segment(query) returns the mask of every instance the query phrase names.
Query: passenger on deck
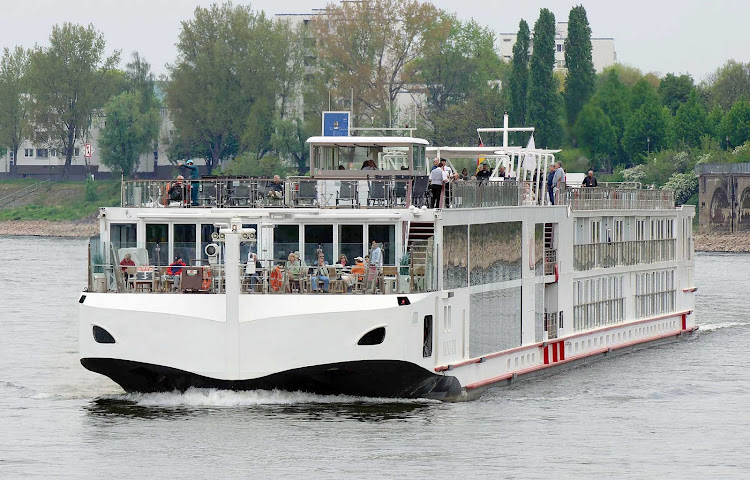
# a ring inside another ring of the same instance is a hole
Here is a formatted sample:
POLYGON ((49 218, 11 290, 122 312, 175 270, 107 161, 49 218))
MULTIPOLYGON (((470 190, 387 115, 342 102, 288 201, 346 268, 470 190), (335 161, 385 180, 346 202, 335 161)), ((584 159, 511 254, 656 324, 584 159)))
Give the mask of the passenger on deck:
MULTIPOLYGON (((443 177, 443 172, 438 163, 438 165, 430 172, 429 179, 430 184, 429 187, 431 195, 431 204, 430 208, 440 208, 440 197, 442 193, 444 180, 443 177)), ((437 159, 434 161, 438 162, 437 159)))
POLYGON ((582 183, 582 187, 597 187, 598 185, 597 179, 594 177, 594 173, 593 170, 589 170, 586 177, 584 179, 582 183))
POLYGON ((249 277, 249 281, 250 289, 254 291, 256 286, 261 283, 261 277, 259 271, 262 267, 258 259, 256 254, 252 252, 248 252, 248 254, 245 271, 246 276, 249 277))
POLYGON ((447 163, 446 159, 442 158, 440 160, 440 167, 443 172, 444 187, 445 195, 444 204, 445 208, 449 208, 450 204, 451 184, 454 178, 452 169, 447 163))
MULTIPOLYGON (((198 167, 194 165, 193 160, 189 160, 183 164, 179 164, 178 166, 190 170, 190 180, 196 180, 200 179, 200 175, 198 167)), ((199 181, 191 181, 191 202, 193 206, 198 206, 198 197, 199 181)))
POLYGON ((355 279, 356 280, 363 280, 365 272, 366 272, 366 268, 363 257, 355 257, 355 265, 351 267, 351 272, 355 279))
POLYGON ((470 179, 467 168, 463 168, 461 172, 461 180, 468 180, 470 179))
POLYGON ((345 254, 341 254, 339 258, 339 262, 337 265, 337 271, 340 271, 340 275, 341 279, 345 284, 349 292, 356 281, 354 274, 350 273, 351 268, 348 264, 348 259, 345 254))
POLYGON ((186 265, 180 256, 175 256, 174 260, 167 269, 165 278, 169 281, 172 281, 175 289, 179 289, 181 281, 181 274, 183 269, 186 265))
POLYGON ((126 286, 130 277, 134 276, 135 272, 135 267, 136 265, 132 259, 130 252, 123 257, 120 263, 122 272, 126 286))
POLYGON ((170 202, 176 202, 181 203, 184 199, 184 192, 186 188, 185 184, 183 183, 184 177, 181 175, 177 175, 176 182, 172 184, 168 191, 169 198, 170 202))
POLYGON ((561 189, 566 180, 565 172, 560 162, 555 162, 555 172, 553 178, 553 192, 556 198, 556 203, 559 204, 560 203, 561 189))
POLYGON ((279 175, 274 175, 273 180, 270 184, 268 190, 267 196, 270 198, 279 200, 283 198, 283 192, 284 184, 279 175))
POLYGON ((553 164, 549 166, 549 171, 547 175, 547 189, 551 205, 555 205, 554 196, 554 187, 555 165, 553 164))
POLYGON ((498 173, 498 177, 504 179, 506 176, 506 170, 505 166, 501 165, 499 168, 498 173))
POLYGON ((317 264, 312 268, 311 283, 312 291, 318 291, 318 283, 323 282, 323 292, 329 292, 330 279, 328 275, 328 265, 322 252, 318 256, 317 264))
POLYGON ((295 252, 289 254, 286 269, 288 273, 288 291, 300 291, 300 280, 306 272, 304 264, 295 252))
POLYGON ((489 166, 485 163, 482 164, 482 168, 476 175, 476 179, 480 181, 480 182, 484 182, 488 181, 491 175, 491 171, 489 171, 488 167, 489 166))

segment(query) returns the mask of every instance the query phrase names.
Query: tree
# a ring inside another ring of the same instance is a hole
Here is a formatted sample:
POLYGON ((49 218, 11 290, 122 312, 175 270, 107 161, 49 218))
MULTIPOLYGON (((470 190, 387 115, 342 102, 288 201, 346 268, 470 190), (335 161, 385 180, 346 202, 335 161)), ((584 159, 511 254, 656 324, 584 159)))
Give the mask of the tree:
POLYGON ((661 81, 658 88, 658 92, 663 104, 668 107, 672 115, 675 115, 679 107, 687 101, 695 87, 692 77, 687 74, 677 76, 669 72, 661 81))
POLYGON ((692 90, 686 102, 681 104, 677 110, 673 124, 673 135, 675 142, 681 142, 690 147, 698 147, 701 141, 701 137, 707 133, 707 113, 700 101, 697 91, 692 90))
POLYGON ((653 152, 658 151, 667 145, 667 137, 670 117, 668 109, 660 105, 657 99, 653 98, 647 101, 632 114, 627 121, 622 143, 626 153, 634 163, 643 160, 643 153, 649 151, 653 152))
POLYGON ((383 125, 391 126, 392 112, 396 98, 411 80, 407 74, 410 63, 421 57, 424 38, 427 28, 438 20, 438 11, 431 3, 423 3, 413 0, 364 0, 360 2, 343 2, 339 5, 332 5, 314 21, 314 35, 318 43, 319 61, 329 80, 328 87, 334 98, 349 100, 353 94, 353 119, 356 124, 370 123, 373 118, 383 125))
POLYGON ((602 74, 602 79, 593 100, 608 116, 615 130, 619 142, 622 136, 628 111, 627 101, 628 95, 628 90, 620 80, 616 72, 612 70, 610 70, 602 74))
POLYGON ((131 60, 126 66, 126 77, 127 83, 126 88, 130 91, 139 93, 141 101, 140 111, 144 112, 161 107, 160 101, 156 96, 155 89, 156 81, 154 76, 150 69, 150 64, 137 52, 132 52, 131 60))
POLYGON ((307 136, 302 122, 298 119, 284 119, 280 118, 275 120, 273 127, 274 132, 271 137, 271 142, 273 149, 283 157, 291 158, 296 164, 298 171, 304 171, 309 161, 309 149, 306 143, 307 136))
POLYGON ((642 78, 637 81, 630 91, 628 103, 628 107, 632 113, 637 110, 646 103, 659 101, 655 90, 653 87, 645 78, 642 78))
POLYGON ((68 23, 53 26, 49 48, 36 47, 31 54, 28 77, 28 85, 30 100, 30 118, 35 130, 34 138, 35 142, 48 145, 62 152, 65 157, 63 178, 68 179, 76 140, 83 139, 90 126, 93 112, 102 106, 111 92, 111 84, 108 80, 108 74, 119 61, 119 51, 108 57, 104 57, 105 39, 92 25, 85 27, 68 23))
POLYGON ((731 108, 722 119, 721 128, 722 133, 729 138, 729 146, 734 147, 740 146, 750 139, 750 104, 746 97, 742 97, 734 103, 731 108))
POLYGON ((557 89, 557 83, 553 74, 555 47, 555 18, 550 10, 543 8, 535 25, 534 30, 533 51, 530 64, 530 78, 529 93, 527 105, 528 123, 535 127, 535 136, 536 144, 545 147, 556 147, 561 144, 562 134, 560 123, 560 104, 557 89))
POLYGON ((750 65, 730 60, 707 78, 705 82, 705 87, 709 97, 711 106, 719 106, 726 111, 730 109, 742 96, 750 96, 750 65))
POLYGON ((612 167, 611 161, 617 153, 617 138, 615 130, 609 118, 599 106, 594 102, 589 102, 583 108, 580 113, 573 129, 580 146, 586 148, 597 163, 596 167, 603 167, 608 170, 612 167))
POLYGON ((592 57, 591 31, 584 6, 580 5, 572 8, 569 14, 568 31, 568 36, 565 41, 565 59, 567 71, 564 94, 568 124, 573 126, 580 111, 593 94, 595 89, 596 77, 592 57))
POLYGON ((14 166, 17 162, 19 146, 24 139, 28 125, 28 105, 25 95, 25 77, 27 73, 29 64, 29 52, 17 46, 12 51, 5 47, 0 64, 0 144, 9 146, 12 156, 13 162, 10 173, 14 173, 14 166))
POLYGON ((510 96, 510 117, 513 123, 520 126, 526 126, 528 89, 529 77, 529 61, 530 33, 528 25, 526 21, 522 19, 520 22, 515 44, 513 48, 512 68, 509 86, 510 96))
POLYGON ((197 7, 193 19, 183 23, 178 42, 178 59, 171 69, 171 78, 167 85, 167 103, 178 135, 176 139, 182 148, 169 150, 175 153, 194 152, 204 155, 209 172, 222 160, 237 153, 237 141, 247 140, 243 147, 253 151, 256 156, 266 153, 270 133, 251 131, 248 127, 252 122, 252 127, 270 125, 273 117, 277 114, 275 100, 282 90, 281 85, 295 83, 290 77, 292 66, 295 73, 301 72, 286 55, 293 49, 302 49, 301 45, 287 46, 289 24, 285 22, 274 22, 262 13, 255 13, 248 7, 226 3, 205 8, 197 7))
POLYGON ((140 155, 151 151, 154 139, 158 136, 159 118, 158 113, 153 107, 142 113, 143 101, 139 92, 125 92, 111 98, 104 107, 106 115, 106 123, 100 134, 98 143, 101 150, 102 163, 113 171, 119 171, 126 177, 137 171, 140 155))
POLYGON ((435 144, 445 145, 445 137, 437 126, 443 123, 438 118, 445 115, 449 106, 466 101, 468 97, 491 81, 497 79, 503 64, 494 49, 494 34, 488 29, 480 26, 474 21, 462 22, 454 16, 441 13, 439 20, 427 26, 424 36, 423 57, 413 61, 408 73, 423 89, 426 95, 425 119, 431 128, 428 134, 435 144))

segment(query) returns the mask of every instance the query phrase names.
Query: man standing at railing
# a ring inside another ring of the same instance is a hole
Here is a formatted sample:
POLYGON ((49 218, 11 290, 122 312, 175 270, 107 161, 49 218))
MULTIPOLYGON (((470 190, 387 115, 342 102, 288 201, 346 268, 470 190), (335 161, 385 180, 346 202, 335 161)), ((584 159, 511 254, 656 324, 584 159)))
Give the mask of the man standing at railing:
POLYGON ((443 172, 443 182, 445 190, 445 197, 444 204, 445 208, 449 208, 450 204, 450 188, 453 177, 452 170, 445 159, 441 158, 440 161, 440 167, 443 172))
POLYGON ((565 182, 565 172, 560 162, 556 162, 555 167, 555 171, 553 179, 554 195, 555 193, 556 203, 560 204, 560 190, 565 182))
POLYGON ((440 197, 442 193, 444 180, 443 173, 442 169, 438 165, 430 172, 429 179, 429 187, 431 195, 431 208, 440 208, 440 197))
POLYGON ((555 204, 554 199, 554 187, 555 167, 555 163, 549 166, 549 171, 547 177, 547 187, 550 204, 553 205, 555 204))
POLYGON ((597 179, 594 176, 594 172, 590 169, 587 174, 582 183, 582 187, 597 187, 598 185, 597 179))
MULTIPOLYGON (((189 178, 192 180, 196 180, 200 179, 200 175, 198 167, 194 165, 193 159, 186 161, 186 163, 177 165, 180 167, 188 169, 190 172, 189 178)), ((198 206, 198 194, 199 182, 193 181, 191 184, 191 200, 192 206, 198 206)))

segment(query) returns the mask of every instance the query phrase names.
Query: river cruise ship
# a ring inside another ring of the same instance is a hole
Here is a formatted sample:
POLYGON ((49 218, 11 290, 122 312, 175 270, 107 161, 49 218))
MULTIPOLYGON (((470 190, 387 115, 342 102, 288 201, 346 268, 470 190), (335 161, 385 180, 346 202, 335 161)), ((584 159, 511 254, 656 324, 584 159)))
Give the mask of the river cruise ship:
POLYGON ((627 184, 609 184, 590 189, 562 183, 550 200, 545 183, 548 166, 555 161, 555 151, 516 147, 430 148, 425 140, 408 137, 349 137, 309 138, 311 168, 309 176, 280 179, 213 177, 191 180, 123 180, 121 206, 99 210, 100 235, 90 241, 88 287, 80 296, 80 354, 83 367, 107 376, 129 391, 180 391, 193 387, 232 389, 277 389, 325 394, 458 400, 475 398, 487 388, 646 345, 685 337, 696 330, 692 206, 674 206, 674 193, 627 184), (477 159, 490 165, 490 179, 455 180, 445 188, 433 209, 428 186, 433 157, 477 159))

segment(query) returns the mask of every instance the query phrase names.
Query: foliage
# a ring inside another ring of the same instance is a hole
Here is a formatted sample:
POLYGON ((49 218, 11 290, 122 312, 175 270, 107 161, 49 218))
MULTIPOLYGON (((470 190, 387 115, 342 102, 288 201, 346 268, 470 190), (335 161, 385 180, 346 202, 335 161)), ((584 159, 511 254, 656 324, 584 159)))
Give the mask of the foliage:
POLYGON ((98 200, 98 195, 95 180, 89 176, 87 176, 84 183, 84 192, 85 190, 84 199, 88 202, 92 202, 98 200))
POLYGON ((557 83, 553 75, 555 48, 555 18, 553 13, 547 9, 542 8, 538 19, 534 27, 533 51, 530 64, 530 76, 529 93, 527 105, 528 123, 535 127, 535 140, 537 146, 553 148, 560 146, 562 141, 562 132, 560 124, 560 102, 557 90, 557 83))
POLYGON ((627 168, 621 171, 621 175, 623 180, 627 182, 645 182, 647 173, 645 165, 641 164, 630 168, 627 168))
POLYGON ((679 107, 686 102, 695 88, 693 80, 691 76, 687 74, 677 76, 669 72, 661 81, 658 88, 658 92, 663 104, 669 108, 671 114, 675 115, 679 107))
POLYGON ((125 92, 111 98, 104 108, 106 115, 106 123, 99 136, 99 145, 102 163, 113 171, 120 172, 127 178, 138 169, 139 156, 152 150, 153 142, 157 138, 160 120, 156 109, 150 108, 144 112, 140 111, 144 106, 140 92, 125 92))
POLYGON ((711 106, 720 106, 724 111, 728 110, 743 96, 750 96, 750 64, 746 64, 730 60, 715 72, 709 75, 705 82, 705 87, 711 106))
POLYGON ((221 167, 221 173, 228 175, 239 175, 259 177, 271 177, 274 175, 279 175, 283 178, 296 173, 296 169, 278 158, 273 156, 266 156, 259 159, 250 154, 245 153, 233 158, 227 163, 221 167))
POLYGON ((697 194, 699 185, 698 178, 694 173, 674 173, 662 187, 662 189, 669 190, 674 190, 675 194, 675 201, 676 205, 687 204, 692 197, 697 194))
POLYGON ((513 54, 511 75, 509 84, 510 100, 510 117, 515 125, 526 126, 527 110, 527 102, 529 75, 529 61, 530 33, 528 25, 526 21, 522 19, 519 24, 519 28, 516 39, 516 43, 513 47, 513 54))
POLYGON ((615 130, 609 118, 599 106, 594 102, 589 102, 582 110, 574 127, 574 133, 579 142, 579 146, 586 147, 595 160, 592 168, 609 170, 612 165, 612 160, 618 152, 617 137, 615 130))
POLYGON ((690 92, 688 100, 680 105, 677 109, 673 124, 673 143, 682 143, 689 147, 696 147, 700 145, 701 138, 705 133, 707 129, 707 114, 702 104, 700 103, 697 91, 694 90, 690 92))
POLYGON ((567 72, 564 95, 568 125, 574 125, 582 108, 594 93, 596 78, 592 57, 591 31, 585 9, 581 4, 572 8, 569 14, 568 29, 568 36, 565 41, 564 51, 567 72))
POLYGON ((623 148, 632 161, 641 161, 643 153, 660 150, 668 145, 668 133, 669 123, 671 118, 667 109, 659 104, 659 102, 649 99, 631 115, 627 121, 622 141, 623 148))
POLYGON ((730 140, 728 142, 731 147, 741 145, 750 139, 750 103, 746 97, 742 97, 732 105, 731 109, 724 116, 721 122, 720 129, 721 133, 730 140))
POLYGON ((34 126, 34 142, 45 144, 62 152, 65 157, 64 178, 68 177, 73 155, 75 142, 84 138, 90 127, 90 119, 96 109, 101 107, 109 96, 112 87, 108 73, 113 69, 119 60, 119 51, 106 58, 104 37, 91 25, 85 27, 68 23, 53 26, 49 47, 36 47, 31 54, 28 76, 28 90, 31 101, 29 110, 31 122, 34 126))
POLYGON ((5 47, 0 64, 0 144, 8 146, 17 162, 19 146, 26 136, 29 123, 28 114, 28 103, 25 95, 26 91, 25 77, 29 66, 29 53, 17 45, 12 51, 5 47))
POLYGON ((443 133, 444 145, 466 145, 475 144, 477 137, 476 127, 482 125, 502 125, 504 112, 508 110, 498 86, 482 88, 469 97, 466 102, 450 106, 447 110, 445 115, 435 119, 436 127, 443 133))
POLYGON ((177 61, 171 68, 171 78, 167 85, 166 100, 178 134, 176 138, 183 148, 174 150, 195 152, 205 156, 209 171, 235 152, 231 145, 241 139, 256 156, 267 153, 270 136, 267 130, 255 132, 255 128, 269 124, 268 120, 276 108, 273 100, 281 93, 302 79, 292 77, 300 74, 301 68, 293 63, 300 60, 300 56, 289 57, 289 52, 303 49, 301 44, 290 45, 289 25, 285 22, 274 22, 263 14, 254 12, 248 7, 225 3, 221 5, 214 4, 208 8, 196 8, 193 19, 184 22, 179 36, 177 61))
POLYGON ((434 24, 438 18, 438 10, 430 3, 407 0, 367 0, 360 2, 344 2, 330 5, 314 22, 314 36, 317 40, 320 66, 327 73, 328 87, 333 97, 348 100, 353 93, 353 118, 356 124, 370 123, 372 118, 376 119, 378 124, 390 126, 392 109, 398 95, 412 79, 407 74, 411 63, 421 57, 428 26, 434 24))
POLYGON ((304 130, 304 125, 299 119, 285 119, 279 118, 274 121, 273 127, 273 133, 271 137, 272 148, 284 158, 291 158, 296 165, 297 171, 304 171, 309 164, 309 149, 306 144, 307 135, 304 130))

